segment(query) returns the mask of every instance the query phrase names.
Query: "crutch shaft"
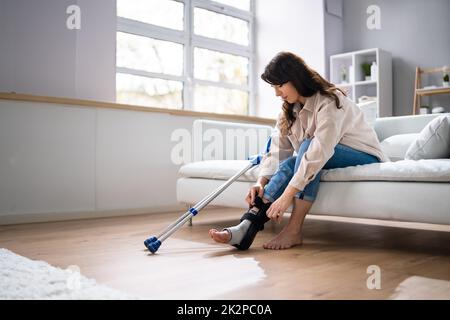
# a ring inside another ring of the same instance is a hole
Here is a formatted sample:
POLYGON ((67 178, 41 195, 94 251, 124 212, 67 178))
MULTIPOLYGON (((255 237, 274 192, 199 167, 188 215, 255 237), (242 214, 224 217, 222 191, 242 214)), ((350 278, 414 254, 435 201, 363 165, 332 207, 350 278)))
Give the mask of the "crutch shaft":
POLYGON ((174 222, 172 223, 163 230, 157 235, 157 238, 160 238, 162 236, 176 225, 185 218, 185 217, 190 215, 191 213, 192 212, 188 211, 186 212, 174 222))
POLYGON ((162 232, 157 237, 161 242, 165 239, 172 234, 188 221, 191 217, 195 216, 195 215, 212 201, 225 189, 237 179, 244 173, 252 167, 254 166, 250 162, 247 166, 233 176, 225 183, 219 187, 213 192, 199 202, 175 222, 173 223, 162 232))
POLYGON ((253 165, 249 163, 247 167, 244 168, 233 176, 222 185, 216 189, 216 190, 203 200, 194 206, 194 207, 198 212, 202 209, 207 205, 213 200, 224 190, 236 180, 243 174, 250 169, 253 165))
POLYGON ((188 216, 184 217, 185 218, 181 220, 174 226, 159 238, 158 238, 161 243, 166 239, 169 237, 185 224, 193 215, 191 212, 188 216))

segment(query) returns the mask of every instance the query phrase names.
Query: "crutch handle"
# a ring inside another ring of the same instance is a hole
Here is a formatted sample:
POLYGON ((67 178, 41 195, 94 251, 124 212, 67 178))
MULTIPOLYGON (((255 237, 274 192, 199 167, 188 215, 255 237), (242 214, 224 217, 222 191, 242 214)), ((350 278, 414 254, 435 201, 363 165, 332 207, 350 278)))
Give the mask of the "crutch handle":
POLYGON ((262 155, 258 154, 259 155, 254 155, 249 157, 248 159, 253 166, 258 165, 259 165, 262 159, 262 155))

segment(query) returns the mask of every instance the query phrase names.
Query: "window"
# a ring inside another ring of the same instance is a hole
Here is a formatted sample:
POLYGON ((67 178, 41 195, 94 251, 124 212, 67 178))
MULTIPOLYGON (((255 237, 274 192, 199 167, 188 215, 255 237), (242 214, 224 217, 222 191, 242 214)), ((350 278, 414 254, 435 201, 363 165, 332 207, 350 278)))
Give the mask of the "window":
POLYGON ((116 65, 116 93, 118 102, 129 104, 231 114, 249 115, 254 102, 250 93, 253 81, 252 75, 253 51, 253 0, 117 0, 117 42, 116 65))

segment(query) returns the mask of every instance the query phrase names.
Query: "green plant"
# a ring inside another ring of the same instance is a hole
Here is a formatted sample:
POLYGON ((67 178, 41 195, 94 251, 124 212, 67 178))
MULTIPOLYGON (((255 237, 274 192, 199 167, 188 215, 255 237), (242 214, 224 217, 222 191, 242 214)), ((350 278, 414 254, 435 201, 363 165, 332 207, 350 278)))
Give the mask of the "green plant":
POLYGON ((366 76, 370 76, 371 74, 371 64, 367 63, 362 63, 361 66, 363 70, 364 75, 366 76))
POLYGON ((343 65, 341 68, 341 73, 342 81, 344 81, 344 83, 347 79, 347 71, 345 67, 343 65))
POLYGON ((445 74, 443 78, 444 83, 445 82, 449 82, 449 74, 445 74))

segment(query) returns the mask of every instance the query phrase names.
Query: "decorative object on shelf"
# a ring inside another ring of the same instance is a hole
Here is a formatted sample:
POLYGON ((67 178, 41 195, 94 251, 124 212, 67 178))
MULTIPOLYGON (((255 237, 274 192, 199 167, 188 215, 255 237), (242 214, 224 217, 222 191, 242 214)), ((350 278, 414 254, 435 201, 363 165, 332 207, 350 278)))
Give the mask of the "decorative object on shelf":
POLYGON ((371 79, 371 64, 364 62, 366 63, 362 63, 361 65, 363 72, 366 81, 370 81, 371 79))
POLYGON ((448 87, 450 86, 449 81, 449 75, 447 66, 446 65, 443 69, 443 87, 448 87))
POLYGON ((360 109, 364 115, 365 120, 373 127, 377 117, 378 117, 377 104, 376 99, 374 100, 368 100, 361 102, 357 104, 360 109))
POLYGON ((378 68, 376 61, 373 61, 371 67, 371 80, 373 81, 377 81, 377 76, 378 72, 377 68, 378 68))
POLYGON ((358 103, 372 102, 376 102, 377 101, 377 97, 375 96, 364 96, 366 95, 359 97, 358 99, 358 103))
POLYGON ((355 66, 351 65, 349 67, 349 79, 350 83, 354 83, 355 82, 354 67, 355 66))
POLYGON ((432 112, 433 114, 440 113, 446 113, 445 109, 443 107, 440 106, 432 108, 432 112))
POLYGON ((430 112, 430 106, 426 105, 424 105, 420 107, 420 114, 429 114, 430 112))
POLYGON ((341 82, 342 84, 346 84, 347 82, 347 71, 345 66, 343 64, 341 67, 341 82))

